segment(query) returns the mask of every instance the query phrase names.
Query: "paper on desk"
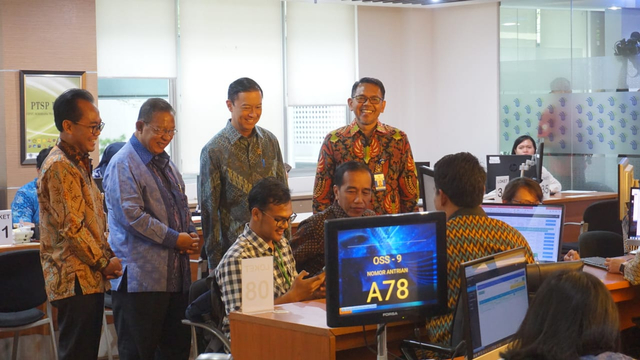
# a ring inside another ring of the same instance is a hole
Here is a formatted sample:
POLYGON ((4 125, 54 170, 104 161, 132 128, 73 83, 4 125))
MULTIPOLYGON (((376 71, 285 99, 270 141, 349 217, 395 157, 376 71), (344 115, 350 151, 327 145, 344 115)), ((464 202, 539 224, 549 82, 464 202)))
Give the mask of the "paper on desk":
POLYGON ((273 311, 274 305, 274 295, 273 260, 273 256, 245 259, 241 259, 242 277, 242 313, 251 313, 267 311, 273 311))

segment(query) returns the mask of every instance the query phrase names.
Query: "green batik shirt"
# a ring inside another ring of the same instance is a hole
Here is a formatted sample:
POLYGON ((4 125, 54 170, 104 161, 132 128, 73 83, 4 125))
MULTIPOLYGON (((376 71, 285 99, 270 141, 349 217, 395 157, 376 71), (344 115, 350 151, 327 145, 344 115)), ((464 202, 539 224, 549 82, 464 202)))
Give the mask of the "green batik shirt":
MULTIPOLYGON (((248 138, 242 136, 231 124, 230 119, 226 126, 207 143, 202 150, 200 161, 200 191, 202 215, 202 226, 208 260, 210 269, 214 269, 227 250, 244 230, 244 225, 250 220, 250 211, 248 207, 248 194, 254 184, 263 178, 273 176, 288 184, 281 151, 277 138, 270 131, 257 126, 248 138)), ((288 237, 288 230, 284 237, 288 237)))

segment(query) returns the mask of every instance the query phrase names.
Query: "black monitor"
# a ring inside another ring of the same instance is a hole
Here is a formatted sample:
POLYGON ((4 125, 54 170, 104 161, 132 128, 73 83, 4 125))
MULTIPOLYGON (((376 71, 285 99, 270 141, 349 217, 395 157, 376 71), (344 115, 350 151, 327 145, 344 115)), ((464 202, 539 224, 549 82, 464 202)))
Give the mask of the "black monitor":
MULTIPOLYGON (((532 159, 532 155, 486 155, 487 176, 486 191, 488 192, 494 190, 496 187, 496 177, 501 176, 509 176, 509 180, 519 177, 521 177, 521 173, 520 166, 528 160, 532 159)), ((528 170, 524 170, 524 177, 527 177, 537 179, 538 175, 537 167, 535 165, 531 165, 528 170)))
POLYGON ((496 360, 501 358, 499 354, 505 350, 512 337, 520 326, 528 309, 528 295, 526 277, 526 264, 525 249, 518 248, 461 264, 460 270, 461 288, 461 303, 457 306, 463 306, 463 319, 467 354, 465 359, 484 360, 496 360))
POLYGON ((488 216, 505 222, 519 231, 527 241, 533 253, 535 260, 541 262, 556 262, 561 259, 562 241, 562 232, 564 220, 564 204, 543 204, 537 205, 515 204, 489 203, 485 203, 481 206, 488 216))
POLYGON ((353 326, 371 324, 382 324, 406 320, 425 321, 426 317, 444 313, 447 307, 447 263, 446 240, 446 217, 444 212, 429 212, 326 220, 325 225, 326 303, 327 325, 331 327, 353 326))
POLYGON ((422 200, 422 204, 423 210, 428 211, 435 211, 436 209, 434 204, 435 192, 434 170, 427 166, 418 166, 418 175, 420 186, 420 195, 422 200))
POLYGON ((638 222, 640 219, 640 187, 631 187, 630 192, 629 220, 628 236, 630 238, 637 239, 639 235, 637 231, 638 226, 638 222))

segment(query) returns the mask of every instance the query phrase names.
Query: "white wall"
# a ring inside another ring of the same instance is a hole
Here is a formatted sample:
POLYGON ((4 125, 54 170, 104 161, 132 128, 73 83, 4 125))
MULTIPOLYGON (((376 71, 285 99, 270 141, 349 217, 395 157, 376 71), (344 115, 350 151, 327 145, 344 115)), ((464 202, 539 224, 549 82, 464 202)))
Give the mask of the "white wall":
POLYGON ((446 154, 469 150, 483 162, 486 154, 498 152, 498 120, 499 38, 498 27, 499 3, 440 8, 432 10, 358 7, 359 53, 360 76, 373 76, 382 79, 387 89, 387 106, 381 118, 383 122, 396 126, 408 133, 416 160, 435 162, 446 154))
POLYGON ((176 43, 175 0, 96 0, 96 28, 98 72, 100 77, 134 77, 171 78, 176 77, 176 43))
POLYGON ((201 148, 226 124, 230 114, 225 104, 229 83, 241 77, 249 77, 258 82, 264 91, 263 110, 259 125, 273 132, 283 145, 284 139, 282 45, 281 5, 279 0, 194 0, 182 1, 180 10, 181 34, 179 92, 180 97, 178 113, 181 124, 179 133, 181 169, 183 173, 198 173, 201 148))

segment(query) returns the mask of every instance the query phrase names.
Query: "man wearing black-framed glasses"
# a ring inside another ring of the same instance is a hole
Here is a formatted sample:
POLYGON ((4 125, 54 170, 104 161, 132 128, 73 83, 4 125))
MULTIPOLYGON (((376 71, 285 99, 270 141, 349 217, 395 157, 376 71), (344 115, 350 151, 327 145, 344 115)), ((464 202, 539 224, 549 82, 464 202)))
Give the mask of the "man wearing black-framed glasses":
POLYGON ((379 118, 386 106, 384 85, 379 79, 364 77, 354 83, 350 97, 347 102, 355 118, 351 124, 332 131, 325 138, 320 150, 314 187, 313 204, 314 214, 323 211, 333 203, 334 197, 332 189, 334 176, 337 166, 348 161, 358 161, 366 164, 374 175, 374 184, 371 208, 379 215, 412 212, 417 211, 418 191, 417 173, 407 134, 394 127, 381 123, 379 118))
POLYGON ((229 337, 229 327, 228 314, 232 311, 242 309, 242 294, 241 263, 243 259, 269 256, 273 256, 274 278, 274 303, 278 304, 301 301, 313 298, 324 297, 324 273, 305 279, 309 272, 303 270, 298 273, 290 245, 284 234, 296 216, 292 210, 290 190, 282 181, 273 177, 268 177, 257 182, 250 191, 248 197, 248 203, 250 210, 250 219, 235 242, 226 252, 214 272, 216 280, 220 287, 222 297, 227 315, 223 322, 223 329, 229 337))

